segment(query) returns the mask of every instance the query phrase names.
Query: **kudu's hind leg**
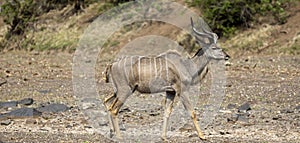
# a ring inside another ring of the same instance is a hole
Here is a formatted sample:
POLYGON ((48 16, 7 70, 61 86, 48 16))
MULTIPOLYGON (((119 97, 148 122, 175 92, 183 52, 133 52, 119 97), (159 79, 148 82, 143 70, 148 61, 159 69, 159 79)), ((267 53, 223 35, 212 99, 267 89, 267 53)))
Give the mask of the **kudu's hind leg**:
POLYGON ((187 110, 191 117, 193 121, 195 127, 197 131, 198 135, 199 138, 204 140, 205 138, 198 124, 198 122, 193 108, 187 95, 181 95, 182 102, 186 110, 187 110))
POLYGON ((166 135, 167 137, 166 133, 167 135, 167 129, 170 115, 172 111, 174 101, 176 92, 174 91, 168 91, 166 92, 165 107, 164 119, 163 126, 163 130, 161 138, 165 141, 167 140, 166 135))

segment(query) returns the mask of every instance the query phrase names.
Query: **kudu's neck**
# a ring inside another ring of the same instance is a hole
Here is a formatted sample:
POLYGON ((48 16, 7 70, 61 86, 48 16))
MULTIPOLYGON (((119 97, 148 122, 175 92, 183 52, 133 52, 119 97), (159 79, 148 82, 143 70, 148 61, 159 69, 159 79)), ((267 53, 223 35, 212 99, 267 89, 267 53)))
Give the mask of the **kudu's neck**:
POLYGON ((194 65, 194 70, 192 72, 192 78, 194 79, 198 77, 202 72, 205 68, 209 62, 209 58, 207 57, 206 56, 204 53, 200 54, 199 53, 190 59, 192 60, 192 61, 194 65))

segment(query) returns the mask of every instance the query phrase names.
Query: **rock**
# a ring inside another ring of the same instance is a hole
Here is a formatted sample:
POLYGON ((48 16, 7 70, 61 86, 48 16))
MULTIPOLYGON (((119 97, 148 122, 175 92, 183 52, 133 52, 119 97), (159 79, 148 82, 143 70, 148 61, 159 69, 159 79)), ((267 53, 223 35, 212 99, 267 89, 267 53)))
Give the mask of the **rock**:
POLYGON ((227 61, 225 61, 225 66, 232 66, 233 64, 231 62, 227 61))
POLYGON ((240 123, 248 123, 249 122, 248 118, 244 115, 239 115, 237 121, 240 123))
POLYGON ((84 128, 92 129, 91 128, 93 127, 91 126, 85 125, 84 128))
POLYGON ((246 112, 250 110, 251 110, 250 104, 247 102, 238 107, 238 112, 246 112))
POLYGON ((99 122, 99 126, 108 126, 110 124, 107 122, 101 121, 103 122, 99 122))
POLYGON ((36 108, 36 110, 40 111, 38 112, 47 113, 55 113, 62 112, 66 111, 70 109, 69 107, 63 104, 48 104, 50 105, 46 105, 41 107, 36 108))
POLYGON ((119 111, 119 113, 126 112, 130 113, 132 111, 128 108, 130 107, 126 107, 122 109, 119 111))
POLYGON ((19 108, 21 109, 17 109, 7 113, 3 114, 4 116, 12 118, 28 117, 34 117, 42 115, 42 113, 33 108, 19 108))
POLYGON ((73 126, 69 124, 64 127, 66 128, 72 128, 73 126))
POLYGON ((278 120, 282 118, 279 114, 278 116, 273 117, 272 120, 278 120))
POLYGON ((219 131, 219 132, 221 135, 230 134, 228 131, 220 130, 219 131))
POLYGON ((47 132, 48 132, 52 130, 52 128, 48 127, 43 127, 39 129, 42 131, 47 132))
POLYGON ((300 105, 298 106, 297 107, 296 105, 295 110, 300 110, 300 105))
POLYGON ((236 105, 235 104, 231 104, 231 103, 227 105, 227 109, 232 109, 236 108, 236 105))
POLYGON ((25 123, 28 125, 29 124, 37 124, 37 120, 35 119, 29 118, 31 119, 27 119, 25 123))
POLYGON ((38 92, 44 94, 51 93, 51 90, 38 90, 38 92))
POLYGON ((194 133, 192 134, 191 134, 188 136, 189 138, 198 137, 198 135, 194 133))
POLYGON ((217 134, 219 133, 214 130, 210 130, 208 131, 209 133, 207 134, 212 135, 219 135, 217 134))
POLYGON ((248 123, 249 122, 248 118, 250 114, 248 113, 244 113, 240 114, 232 114, 231 117, 227 118, 227 122, 231 122, 236 123, 234 122, 244 123, 248 123))
POLYGON ((238 120, 239 116, 239 114, 232 114, 231 117, 227 118, 227 122, 236 122, 238 120))
POLYGON ((281 113, 293 113, 295 111, 288 109, 284 109, 279 112, 281 113))
POLYGON ((83 103, 82 106, 83 111, 84 110, 96 108, 94 107, 98 106, 94 103, 86 102, 88 103, 83 103))
POLYGON ((27 98, 23 99, 19 101, 18 102, 17 100, 18 104, 27 105, 32 105, 34 101, 32 98, 27 98))
POLYGON ((0 110, 1 108, 5 108, 16 107, 17 106, 17 102, 15 101, 10 101, 8 102, 0 102, 0 110))
POLYGON ((228 110, 219 110, 220 113, 224 113, 229 114, 233 112, 229 110, 228 110))
POLYGON ((1 121, 0 125, 5 125, 6 126, 11 124, 12 122, 12 120, 10 119, 5 120, 1 121))
POLYGON ((191 124, 187 123, 182 127, 178 129, 180 130, 178 131, 183 132, 191 132, 193 129, 194 128, 191 124))
POLYGON ((54 117, 55 116, 50 113, 43 113, 41 117, 46 120, 53 119, 54 117))

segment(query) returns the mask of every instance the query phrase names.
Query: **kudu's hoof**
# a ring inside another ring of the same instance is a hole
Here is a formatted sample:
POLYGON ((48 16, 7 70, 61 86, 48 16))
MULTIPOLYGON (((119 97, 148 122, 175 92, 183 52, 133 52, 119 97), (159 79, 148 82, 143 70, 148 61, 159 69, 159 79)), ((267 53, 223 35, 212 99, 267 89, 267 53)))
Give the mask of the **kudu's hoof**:
POLYGON ((169 142, 169 140, 165 137, 167 136, 161 136, 162 141, 165 142, 169 142))
POLYGON ((202 134, 200 134, 198 135, 201 140, 206 140, 205 136, 202 134))

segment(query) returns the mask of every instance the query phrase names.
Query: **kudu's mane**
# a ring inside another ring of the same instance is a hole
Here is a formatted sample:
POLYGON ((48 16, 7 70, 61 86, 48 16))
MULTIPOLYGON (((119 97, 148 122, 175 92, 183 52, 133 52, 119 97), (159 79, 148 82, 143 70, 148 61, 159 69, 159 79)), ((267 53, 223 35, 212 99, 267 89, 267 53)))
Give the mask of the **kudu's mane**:
POLYGON ((201 47, 194 55, 192 58, 194 58, 196 56, 202 56, 204 53, 203 49, 201 47))

